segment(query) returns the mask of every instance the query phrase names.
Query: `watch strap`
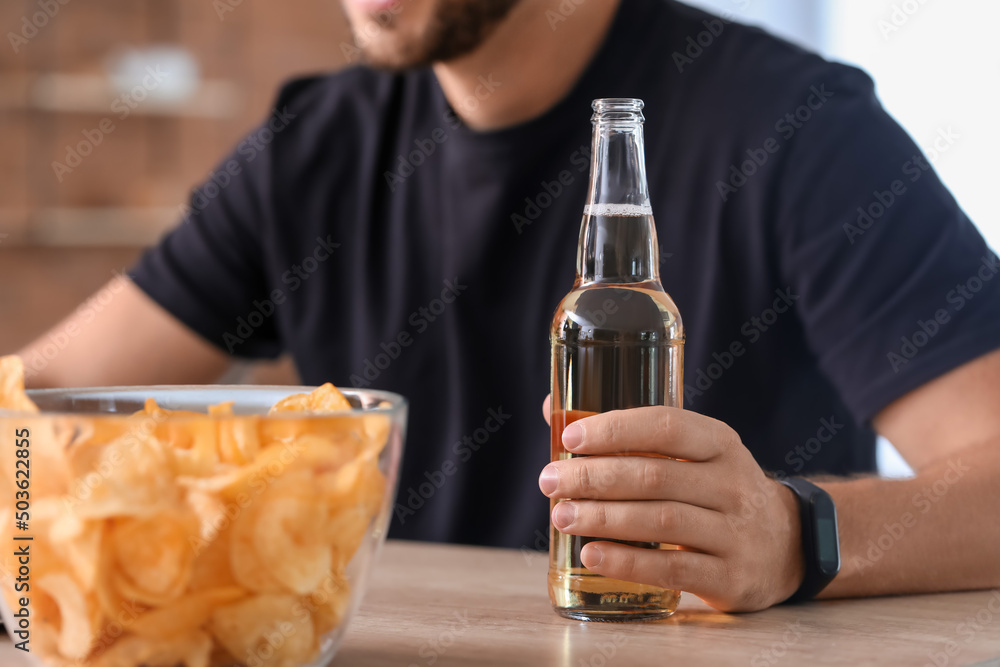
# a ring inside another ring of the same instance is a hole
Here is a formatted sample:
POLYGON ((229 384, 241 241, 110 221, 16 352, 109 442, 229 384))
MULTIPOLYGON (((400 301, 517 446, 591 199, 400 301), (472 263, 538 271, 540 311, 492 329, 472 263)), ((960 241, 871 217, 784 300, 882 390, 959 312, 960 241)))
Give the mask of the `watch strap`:
POLYGON ((784 602, 792 603, 811 600, 829 584, 840 570, 839 536, 835 506, 832 499, 826 491, 803 478, 787 477, 776 480, 792 490, 798 500, 804 561, 804 573, 803 580, 798 590, 784 602))

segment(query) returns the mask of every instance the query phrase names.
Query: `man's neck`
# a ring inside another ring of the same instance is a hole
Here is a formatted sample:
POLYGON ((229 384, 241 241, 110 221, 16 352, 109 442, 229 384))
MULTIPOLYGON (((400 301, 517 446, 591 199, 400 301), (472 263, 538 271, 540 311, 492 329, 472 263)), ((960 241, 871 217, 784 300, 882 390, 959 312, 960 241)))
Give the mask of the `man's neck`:
POLYGON ((522 0, 483 44, 473 52, 455 60, 434 64, 434 71, 450 104, 469 127, 479 130, 496 130, 535 118, 551 108, 570 91, 598 50, 610 27, 621 0, 585 0, 579 4, 562 0, 522 0), (560 5, 574 7, 574 12, 565 15, 560 12, 560 5))

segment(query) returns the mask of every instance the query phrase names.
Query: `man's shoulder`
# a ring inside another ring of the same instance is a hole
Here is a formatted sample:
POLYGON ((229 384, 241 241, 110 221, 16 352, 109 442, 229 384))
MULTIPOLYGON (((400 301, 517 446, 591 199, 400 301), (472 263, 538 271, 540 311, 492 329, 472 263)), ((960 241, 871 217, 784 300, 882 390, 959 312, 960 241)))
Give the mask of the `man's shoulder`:
POLYGON ((642 0, 657 5, 670 26, 667 39, 663 40, 664 55, 668 61, 666 69, 684 91, 696 98, 705 95, 720 104, 731 104, 733 112, 744 116, 761 113, 767 116, 793 111, 823 85, 837 89, 841 95, 871 96, 875 88, 871 78, 862 70, 846 64, 834 62, 760 28, 743 22, 738 12, 717 15, 671 0, 642 0))

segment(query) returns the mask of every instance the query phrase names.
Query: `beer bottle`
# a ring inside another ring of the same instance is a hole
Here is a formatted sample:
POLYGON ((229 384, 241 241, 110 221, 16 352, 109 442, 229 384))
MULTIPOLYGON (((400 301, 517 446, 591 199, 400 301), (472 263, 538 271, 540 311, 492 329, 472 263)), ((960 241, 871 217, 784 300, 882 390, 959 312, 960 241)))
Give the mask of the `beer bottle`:
MULTIPOLYGON (((575 457, 562 447, 561 434, 565 427, 577 419, 613 410, 662 405, 681 407, 684 332, 679 311, 660 283, 658 246, 645 171, 642 101, 637 99, 601 99, 594 101, 592 156, 588 196, 579 237, 575 283, 556 311, 550 330, 552 359, 551 400, 551 457, 553 461, 575 457)), ((580 563, 581 547, 597 538, 564 535, 550 525, 550 563, 548 585, 551 601, 560 615, 581 620, 608 621, 644 620, 668 617, 677 607, 679 591, 606 578, 591 572, 580 563)), ((632 546, 651 549, 673 549, 671 544, 625 542, 632 546)))

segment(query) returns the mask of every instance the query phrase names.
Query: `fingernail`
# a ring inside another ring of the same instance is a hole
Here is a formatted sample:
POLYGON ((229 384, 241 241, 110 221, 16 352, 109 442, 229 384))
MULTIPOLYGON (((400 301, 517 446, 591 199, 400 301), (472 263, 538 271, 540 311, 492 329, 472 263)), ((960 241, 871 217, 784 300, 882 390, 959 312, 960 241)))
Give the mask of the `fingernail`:
POLYGON ((560 530, 569 526, 575 521, 576 513, 576 508, 573 503, 565 502, 559 502, 552 511, 552 520, 554 525, 560 530))
POLYGON ((555 492, 558 486, 559 476, 557 469, 549 463, 542 471, 539 478, 539 485, 542 492, 547 496, 555 492))
POLYGON ((589 544, 581 551, 581 561, 586 568, 591 569, 599 566, 603 563, 604 557, 604 553, 601 548, 594 544, 589 544))
POLYGON ((564 447, 568 450, 575 450, 582 444, 584 436, 584 427, 577 423, 574 423, 567 426, 562 433, 562 442, 564 447))

